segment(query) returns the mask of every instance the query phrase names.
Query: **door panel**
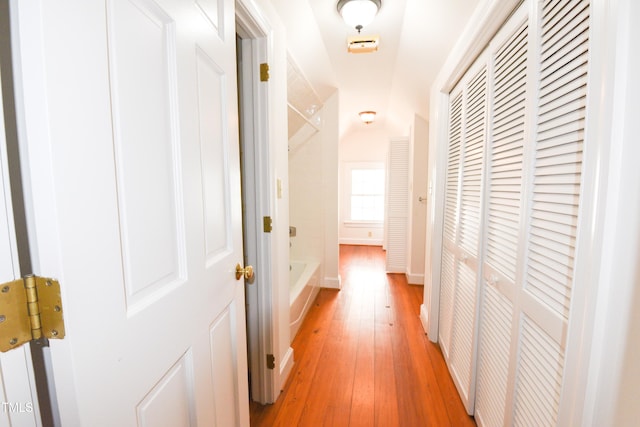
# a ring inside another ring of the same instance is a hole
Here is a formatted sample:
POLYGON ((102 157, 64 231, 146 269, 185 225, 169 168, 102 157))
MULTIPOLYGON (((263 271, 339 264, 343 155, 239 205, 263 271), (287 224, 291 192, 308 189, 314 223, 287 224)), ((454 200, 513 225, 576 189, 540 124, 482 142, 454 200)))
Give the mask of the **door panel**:
POLYGON ((225 92, 225 79, 224 72, 202 49, 196 51, 197 69, 198 101, 198 116, 200 147, 203 165, 202 170, 202 182, 203 190, 207 263, 214 263, 216 257, 229 251, 231 245, 230 238, 230 205, 229 196, 226 191, 229 162, 227 153, 229 148, 226 144, 224 129, 225 117, 228 113, 224 104, 220 104, 218 100, 222 99, 225 92))
POLYGON ((148 394, 137 406, 137 416, 140 427, 152 427, 160 425, 173 425, 177 426, 188 425, 195 425, 196 416, 193 397, 195 393, 193 375, 193 360, 191 351, 189 351, 166 373, 148 394))
POLYGON ((520 243, 521 215, 524 204, 522 188, 527 106, 527 86, 529 41, 529 29, 526 7, 522 7, 496 37, 492 49, 493 74, 491 100, 492 123, 488 153, 487 192, 485 250, 480 311, 476 418, 481 425, 504 425, 512 404, 508 391, 511 376, 510 365, 516 347, 512 337, 515 318, 517 289, 518 253, 520 243))
POLYGON ((162 8, 151 2, 136 1, 132 2, 116 2, 112 4, 108 28, 113 127, 118 199, 127 304, 128 310, 131 314, 152 303, 159 295, 168 293, 172 288, 184 283, 185 256, 182 205, 177 202, 181 197, 180 167, 178 153, 180 142, 176 127, 179 119, 175 100, 177 92, 175 38, 175 22, 162 8))
POLYGON ((46 138, 26 141, 26 151, 44 153, 45 168, 37 167, 38 158, 32 157, 29 169, 33 191, 32 212, 39 212, 47 199, 55 215, 43 223, 37 215, 31 219, 42 232, 34 249, 40 262, 49 266, 47 273, 61 279, 67 337, 51 346, 62 425, 127 426, 248 425, 248 403, 243 282, 235 279, 235 265, 242 262, 242 248, 238 146, 233 0, 194 3, 175 0, 111 0, 101 3, 76 0, 56 6, 42 1, 36 9, 25 9, 25 20, 43 34, 36 44, 28 44, 30 35, 25 24, 20 47, 24 55, 43 55, 46 68, 27 71, 46 75, 44 95, 27 97, 24 104, 39 102, 45 104, 50 131, 46 138))

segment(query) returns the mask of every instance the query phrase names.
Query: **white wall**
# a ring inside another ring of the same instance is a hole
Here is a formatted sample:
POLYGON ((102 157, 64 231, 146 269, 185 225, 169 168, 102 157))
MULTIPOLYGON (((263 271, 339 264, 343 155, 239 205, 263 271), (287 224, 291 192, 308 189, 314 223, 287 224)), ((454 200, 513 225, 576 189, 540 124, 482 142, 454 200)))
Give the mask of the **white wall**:
POLYGON ((409 284, 424 284, 425 258, 426 228, 427 204, 426 200, 428 187, 427 180, 428 152, 428 122, 419 116, 415 114, 409 141, 409 211, 407 241, 407 267, 406 274, 409 284), (425 199, 422 203, 419 198, 425 199))
MULTIPOLYGON (((290 225, 296 227, 296 236, 290 238, 290 253, 291 259, 300 260, 315 260, 323 264, 324 250, 324 219, 322 210, 323 202, 321 194, 323 186, 323 177, 322 162, 317 160, 322 158, 323 150, 321 130, 302 143, 289 150, 289 205, 290 225)), ((306 131, 302 127, 301 132, 306 131)), ((295 146, 291 143, 290 148, 295 146)))
POLYGON ((349 195, 348 181, 344 179, 348 163, 379 163, 386 164, 389 141, 389 136, 386 130, 375 123, 368 125, 362 124, 361 131, 345 135, 340 141, 339 148, 340 175, 339 190, 339 198, 341 202, 339 216, 339 240, 341 244, 383 245, 383 227, 354 227, 344 226, 348 215, 344 210, 344 201, 349 195))
POLYGON ((323 173, 323 189, 321 193, 324 201, 323 211, 324 215, 324 264, 322 274, 323 286, 337 289, 341 287, 339 272, 339 237, 338 222, 339 200, 339 179, 338 175, 339 161, 339 94, 337 91, 326 100, 323 108, 325 116, 324 128, 321 134, 323 147, 322 165, 323 173))
MULTIPOLYGON (((338 223, 338 119, 338 95, 336 91, 325 103, 322 109, 322 128, 303 143, 290 144, 289 158, 289 194, 290 224, 296 227, 296 236, 290 238, 291 250, 291 259, 304 260, 311 259, 321 262, 322 286, 339 288, 338 259, 339 248, 337 235, 338 223)), ((294 135, 290 141, 296 140, 294 135)))

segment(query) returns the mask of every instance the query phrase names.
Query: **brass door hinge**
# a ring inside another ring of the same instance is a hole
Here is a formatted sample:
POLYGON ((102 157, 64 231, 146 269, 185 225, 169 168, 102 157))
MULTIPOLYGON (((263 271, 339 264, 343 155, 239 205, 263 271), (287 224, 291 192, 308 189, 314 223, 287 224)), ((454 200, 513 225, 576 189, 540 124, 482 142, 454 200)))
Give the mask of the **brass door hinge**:
POLYGON ((272 220, 270 216, 267 216, 263 217, 263 229, 265 233, 270 233, 272 230, 272 220))
POLYGON ((27 342, 44 337, 62 339, 65 335, 65 331, 60 293, 60 286, 57 280, 29 275, 20 279, 0 285, 0 351, 4 352, 18 347, 27 342))
POLYGON ((267 354, 267 368, 270 369, 275 369, 275 358, 273 354, 267 354))
POLYGON ((267 82, 269 79, 269 67, 268 63, 261 63, 260 66, 260 81, 263 82, 267 82))

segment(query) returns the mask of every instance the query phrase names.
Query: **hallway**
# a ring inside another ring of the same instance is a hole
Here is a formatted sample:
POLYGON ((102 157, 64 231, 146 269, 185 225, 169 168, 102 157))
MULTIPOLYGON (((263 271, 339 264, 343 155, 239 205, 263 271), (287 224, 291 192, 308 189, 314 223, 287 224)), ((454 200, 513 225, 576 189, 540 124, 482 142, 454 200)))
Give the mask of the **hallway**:
POLYGON ((429 341, 420 324, 419 309, 423 293, 422 286, 408 286, 404 274, 384 274, 385 254, 379 246, 340 246, 340 270, 343 286, 341 291, 322 289, 292 344, 295 354, 295 366, 277 402, 266 406, 251 403, 251 426, 455 426, 474 425, 473 419, 466 414, 438 347, 429 341))

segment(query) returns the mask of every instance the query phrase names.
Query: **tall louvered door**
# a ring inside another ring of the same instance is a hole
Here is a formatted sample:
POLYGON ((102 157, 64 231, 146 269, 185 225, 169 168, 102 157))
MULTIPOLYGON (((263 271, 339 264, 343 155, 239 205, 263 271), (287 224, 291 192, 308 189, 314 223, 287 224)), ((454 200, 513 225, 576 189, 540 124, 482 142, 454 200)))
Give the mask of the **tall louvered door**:
POLYGON ((407 248, 408 204, 409 192, 408 188, 409 176, 408 170, 409 162, 409 142, 407 138, 394 138, 390 140, 388 159, 388 174, 386 231, 387 235, 386 256, 386 271, 393 273, 405 273, 407 262, 407 248))
POLYGON ((515 350, 512 334, 518 272, 519 245, 522 241, 521 230, 521 212, 524 207, 523 188, 523 164, 527 114, 528 38, 528 4, 521 7, 518 11, 496 36, 490 46, 491 93, 489 142, 487 148, 487 189, 484 258, 481 294, 475 417, 479 425, 495 426, 504 425, 510 359, 515 350))
POLYGON ((518 324, 514 324, 513 331, 519 331, 518 351, 513 358, 515 377, 512 387, 514 399, 511 423, 518 425, 556 425, 564 368, 564 357, 572 294, 574 259, 577 232, 587 89, 587 68, 589 41, 589 0, 546 0, 537 4, 535 20, 538 31, 536 41, 539 51, 535 54, 540 73, 536 76, 535 115, 535 137, 531 148, 532 166, 529 176, 530 182, 528 190, 530 203, 527 214, 527 242, 523 283, 519 291, 518 324))
POLYGON ((491 43, 490 100, 485 238, 477 368, 476 419, 479 425, 556 425, 563 380, 564 360, 571 296, 580 193, 581 165, 586 99, 589 16, 589 1, 545 0, 525 3, 512 17, 491 43))
POLYGON ((443 246, 441 302, 440 334, 441 346, 451 373, 468 412, 473 413, 475 382, 475 346, 477 286, 479 276, 478 265, 481 202, 482 198, 482 171, 486 123, 486 101, 487 79, 486 62, 482 57, 461 82, 457 93, 451 97, 449 137, 443 246))

